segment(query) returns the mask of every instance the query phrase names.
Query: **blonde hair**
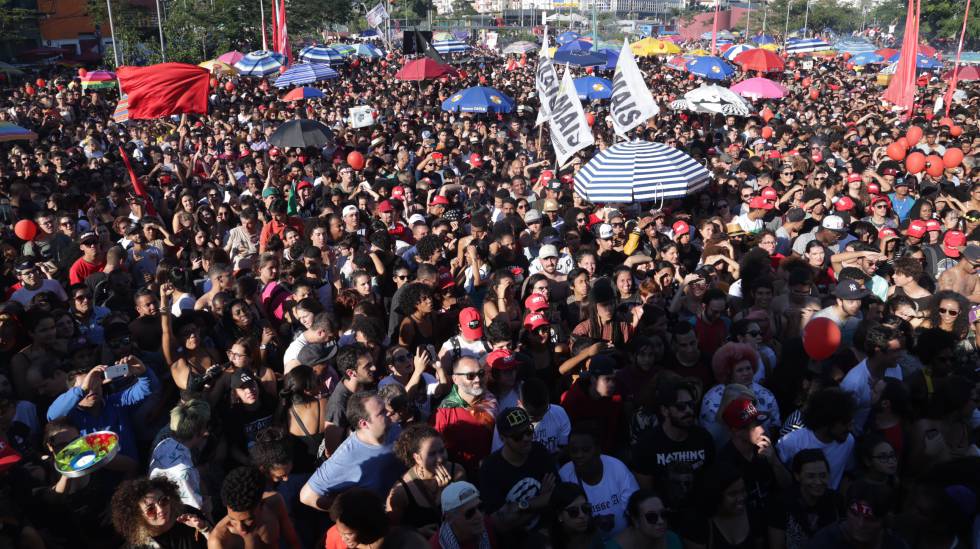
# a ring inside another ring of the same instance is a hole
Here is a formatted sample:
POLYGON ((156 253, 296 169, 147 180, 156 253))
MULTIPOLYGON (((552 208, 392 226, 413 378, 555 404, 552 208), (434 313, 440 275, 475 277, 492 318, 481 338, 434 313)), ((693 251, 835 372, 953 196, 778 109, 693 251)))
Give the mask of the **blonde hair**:
POLYGON ((169 426, 175 439, 185 441, 191 439, 207 430, 211 414, 209 404, 203 400, 190 400, 179 404, 171 410, 169 426))

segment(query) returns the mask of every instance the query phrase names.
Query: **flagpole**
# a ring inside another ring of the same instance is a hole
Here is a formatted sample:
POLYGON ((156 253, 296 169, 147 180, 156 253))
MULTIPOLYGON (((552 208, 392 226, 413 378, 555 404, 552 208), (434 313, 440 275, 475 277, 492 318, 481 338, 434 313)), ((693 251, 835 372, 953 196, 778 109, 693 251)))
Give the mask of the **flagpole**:
POLYGON ((716 0, 715 5, 715 11, 713 21, 711 47, 710 51, 711 55, 715 55, 719 12, 720 6, 720 0, 716 0))
POLYGON ((159 36, 160 40, 161 54, 162 61, 166 63, 166 58, 164 40, 162 26, 162 18, 160 6, 160 0, 156 0, 156 9, 157 15, 159 36))
POLYGON ((261 31, 262 43, 262 47, 263 51, 268 51, 268 45, 267 40, 265 23, 264 6, 264 0, 259 0, 260 10, 261 31))
POLYGON ((114 61, 116 67, 120 67, 120 63, 119 54, 117 48, 117 38, 114 31, 113 17, 112 15, 111 0, 106 0, 107 4, 107 11, 110 28, 110 32, 113 38, 112 42, 114 61))
POLYGON ((949 117, 952 101, 952 97, 958 82, 958 75, 961 56, 964 40, 968 16, 969 15, 971 0, 967 0, 963 20, 961 34, 958 45, 957 52, 952 73, 952 77, 949 84, 949 90, 946 95, 945 116, 949 117))
POLYGON ((804 29, 803 27, 804 33, 803 38, 807 38, 808 34, 808 24, 809 6, 810 0, 805 0, 805 10, 804 29))
POLYGON ((751 16, 752 6, 751 0, 749 0, 748 4, 748 8, 746 11, 746 24, 745 39, 748 40, 750 27, 750 20, 751 16))
POLYGON ((783 50, 785 51, 786 44, 788 36, 788 30, 790 10, 791 2, 793 0, 787 0, 787 9, 786 13, 785 26, 783 38, 783 50))

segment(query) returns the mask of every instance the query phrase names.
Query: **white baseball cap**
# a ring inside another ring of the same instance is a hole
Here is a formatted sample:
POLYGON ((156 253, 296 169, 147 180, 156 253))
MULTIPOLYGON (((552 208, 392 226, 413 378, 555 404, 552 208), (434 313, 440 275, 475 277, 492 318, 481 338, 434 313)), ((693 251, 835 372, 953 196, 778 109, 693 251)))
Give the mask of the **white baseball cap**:
POLYGON ((823 220, 821 226, 822 228, 834 231, 841 232, 845 231, 845 225, 843 220, 840 216, 832 215, 827 215, 823 220))
POLYGON ((609 239, 613 238, 613 230, 611 225, 606 223, 602 223, 599 227, 598 235, 600 239, 609 239))
POLYGON ((457 509, 479 499, 480 495, 476 487, 471 483, 464 481, 457 481, 449 484, 444 488, 441 494, 441 505, 443 513, 447 513, 457 509))
POLYGON ((351 214, 357 214, 358 210, 357 206, 352 205, 348 205, 343 208, 342 212, 342 216, 346 217, 347 216, 351 214))

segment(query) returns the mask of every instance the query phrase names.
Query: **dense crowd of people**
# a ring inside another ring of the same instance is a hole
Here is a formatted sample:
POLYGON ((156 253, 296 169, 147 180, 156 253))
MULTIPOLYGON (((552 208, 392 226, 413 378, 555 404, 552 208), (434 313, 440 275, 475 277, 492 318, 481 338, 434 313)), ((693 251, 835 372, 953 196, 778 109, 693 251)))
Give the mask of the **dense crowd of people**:
POLYGON ((872 71, 857 72, 838 56, 801 59, 778 78, 791 90, 785 99, 754 101, 756 114, 740 117, 673 111, 667 105, 703 82, 652 58, 638 61, 662 112, 629 136, 677 147, 705 165, 712 175, 708 190, 665 203, 594 204, 573 193, 572 178, 595 153, 616 143, 606 103, 589 103, 596 144, 556 167, 546 128, 535 127, 534 59, 507 67, 503 59, 462 60, 460 75, 423 83, 398 81, 395 58, 343 67, 340 79, 322 83, 323 99, 287 103, 263 80, 245 77, 211 88, 208 114, 114 123, 115 90, 83 90, 72 72, 45 69, 43 87, 8 81, 0 100, 0 117, 36 132, 38 140, 0 143, 0 274, 6 294, 0 312, 0 547, 325 548, 431 547, 440 548, 962 548, 978 546, 980 343, 980 138, 976 86, 964 81, 947 120, 935 104, 948 82, 924 74, 911 117, 889 108, 872 71), (80 435, 101 431, 117 433, 120 453, 103 467, 82 477, 58 473, 54 457, 80 435), (442 112, 439 104, 454 91, 479 83, 494 86, 516 100, 514 113, 488 116, 442 112), (923 133, 912 147, 933 155, 959 147, 964 161, 935 175, 911 172, 886 151, 915 125, 923 133), (319 120, 334 129, 335 141, 324 148, 280 149, 266 140, 279 125, 298 116, 319 120), (819 361, 802 335, 816 321, 837 327, 841 342, 819 361), (366 128, 350 127, 348 107, 373 105, 379 121, 366 128), (25 242, 12 229, 26 219, 37 233, 25 242), (142 185, 133 189, 122 150, 142 185))

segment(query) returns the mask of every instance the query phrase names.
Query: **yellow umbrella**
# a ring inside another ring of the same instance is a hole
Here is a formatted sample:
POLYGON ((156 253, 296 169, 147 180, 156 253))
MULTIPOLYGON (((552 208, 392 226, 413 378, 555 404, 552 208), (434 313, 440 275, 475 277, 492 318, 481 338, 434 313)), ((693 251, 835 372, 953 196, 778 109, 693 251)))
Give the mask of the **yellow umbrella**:
POLYGON ((212 74, 224 76, 236 76, 239 71, 233 66, 218 60, 211 60, 200 63, 199 66, 207 69, 212 74))
POLYGON ((697 49, 687 52, 687 55, 698 56, 707 56, 712 55, 707 50, 703 49, 697 49))
POLYGON ((779 46, 778 45, 773 43, 774 44, 769 44, 761 45, 760 48, 775 52, 779 50, 779 46))
POLYGON ((553 58, 556 52, 557 48, 558 47, 549 47, 546 52, 546 56, 549 58, 553 58))
POLYGON ((632 50, 635 55, 642 57, 661 55, 672 55, 681 53, 681 49, 677 45, 667 41, 655 39, 651 37, 647 37, 631 45, 632 50))

